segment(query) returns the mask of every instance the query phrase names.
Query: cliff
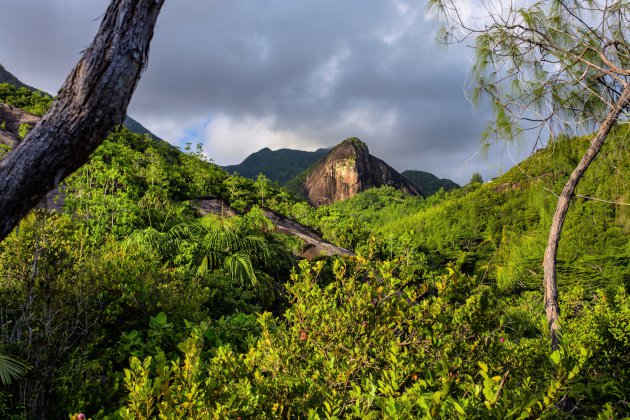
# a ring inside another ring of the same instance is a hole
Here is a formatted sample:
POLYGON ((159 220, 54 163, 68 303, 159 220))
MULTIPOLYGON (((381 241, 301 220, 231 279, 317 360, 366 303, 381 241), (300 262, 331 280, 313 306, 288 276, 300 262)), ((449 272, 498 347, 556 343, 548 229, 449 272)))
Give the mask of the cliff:
POLYGON ((326 205, 353 197, 360 192, 373 187, 390 186, 397 188, 410 195, 421 195, 417 188, 383 161, 371 155, 366 144, 355 138, 351 138, 344 141, 332 149, 324 158, 319 161, 306 177, 304 184, 304 191, 309 201, 315 206, 326 205))

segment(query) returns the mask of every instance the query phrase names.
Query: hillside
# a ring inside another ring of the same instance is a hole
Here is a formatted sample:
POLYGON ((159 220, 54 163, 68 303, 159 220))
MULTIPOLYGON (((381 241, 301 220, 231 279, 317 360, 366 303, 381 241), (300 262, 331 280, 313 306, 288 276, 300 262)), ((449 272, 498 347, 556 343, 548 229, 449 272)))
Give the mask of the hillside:
POLYGON ((427 197, 436 193, 441 189, 448 192, 453 189, 460 188, 460 186, 451 180, 444 178, 441 179, 430 173, 418 170, 406 170, 401 173, 401 175, 408 179, 423 195, 427 197))
POLYGON ((7 70, 6 70, 2 64, 0 64, 0 83, 6 83, 10 84, 19 88, 25 88, 31 90, 37 90, 20 81, 19 79, 7 70))
POLYGON ((247 178, 254 179, 261 173, 280 185, 284 185, 290 180, 312 165, 316 161, 327 153, 327 149, 319 149, 315 151, 304 151, 284 148, 273 151, 268 148, 264 148, 248 156, 244 161, 237 165, 232 165, 224 166, 224 169, 230 173, 236 172, 247 178))
MULTIPOLYGON (((349 200, 320 209, 320 218, 325 220, 327 214, 336 214, 336 220, 320 226, 326 238, 335 241, 344 229, 341 245, 360 249, 367 232, 375 232, 384 242, 406 240, 410 249, 425 254, 436 267, 453 260, 463 271, 496 281, 501 288, 538 289, 542 283, 542 257, 556 200, 554 193, 559 191, 588 143, 587 138, 576 139, 563 139, 545 149, 539 151, 497 179, 482 185, 472 185, 421 201, 406 198, 391 190, 376 190, 364 192, 349 200)), ((627 125, 618 128, 579 186, 577 194, 595 199, 576 197, 570 209, 563 234, 558 258, 561 288, 577 285, 590 291, 609 283, 630 285, 630 212, 627 206, 613 204, 630 201, 630 153, 627 142, 630 131, 627 125)))
MULTIPOLYGON (((5 83, 16 88, 22 88, 31 92, 29 93, 16 91, 12 93, 12 97, 27 96, 31 93, 41 92, 41 95, 50 97, 52 96, 33 87, 27 85, 22 82, 15 76, 7 70, 0 63, 0 84, 5 83)), ((131 131, 138 134, 148 134, 157 140, 163 140, 151 132, 139 122, 128 116, 125 117, 124 125, 131 131)), ((12 103, 12 101, 7 99, 6 95, 4 95, 4 102, 12 103)), ((19 104, 15 105, 19 107, 19 104)), ((32 113, 32 110, 28 111, 32 113)))

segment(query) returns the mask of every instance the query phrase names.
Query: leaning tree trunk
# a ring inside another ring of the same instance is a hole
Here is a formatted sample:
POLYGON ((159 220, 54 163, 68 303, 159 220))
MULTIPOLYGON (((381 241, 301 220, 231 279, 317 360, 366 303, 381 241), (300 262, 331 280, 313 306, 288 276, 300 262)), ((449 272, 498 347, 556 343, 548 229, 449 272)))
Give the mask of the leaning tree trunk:
POLYGON ((630 103, 630 85, 627 85, 601 125, 584 156, 571 175, 559 197, 552 223, 543 262, 544 270, 545 305, 547 321, 551 336, 551 345, 553 350, 557 349, 559 342, 560 327, 558 322, 560 313, 558 302, 558 297, 556 271, 556 258, 561 233, 570 202, 576 187, 582 176, 599 152, 610 131, 620 114, 630 103))
POLYGON ((0 241, 10 233, 24 215, 35 206, 46 193, 57 186, 63 179, 83 165, 112 129, 123 121, 128 104, 148 60, 149 47, 156 21, 164 0, 112 0, 104 16, 95 38, 65 82, 51 108, 20 144, 0 162, 0 241))

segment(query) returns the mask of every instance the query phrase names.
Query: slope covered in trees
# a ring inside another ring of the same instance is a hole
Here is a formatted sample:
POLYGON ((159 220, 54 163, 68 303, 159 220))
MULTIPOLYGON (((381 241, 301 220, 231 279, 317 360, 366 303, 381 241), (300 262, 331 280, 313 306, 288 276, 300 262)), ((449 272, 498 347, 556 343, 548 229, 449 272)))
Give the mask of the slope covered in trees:
MULTIPOLYGON (((425 201, 406 198, 391 190, 385 189, 364 192, 353 199, 318 210, 320 227, 328 239, 341 241, 345 247, 359 247, 373 233, 385 244, 400 242, 399 238, 408 235, 410 246, 425 253, 436 266, 454 260, 465 272, 487 277, 503 287, 538 287, 541 273, 540 260, 545 244, 556 195, 589 142, 587 138, 563 138, 547 148, 540 150, 502 176, 486 184, 473 183, 459 190, 436 195, 425 201)), ((630 152, 628 148, 629 128, 624 124, 612 134, 610 143, 604 147, 601 158, 585 176, 587 181, 578 189, 560 249, 559 262, 561 275, 573 280, 580 279, 586 287, 595 288, 613 279, 621 284, 630 281, 629 260, 630 227, 628 220, 628 187, 630 183, 630 152)))
POLYGON ((153 139, 122 129, 111 135, 84 166, 64 182, 62 212, 34 210, 0 246, 0 355, 24 361, 30 370, 0 386, 0 418, 63 418, 81 412, 92 418, 258 418, 281 417, 419 418, 430 416, 446 418, 609 417, 630 415, 625 395, 630 394, 629 218, 628 203, 628 126, 620 126, 578 189, 578 194, 614 203, 576 197, 560 248, 560 280, 564 338, 560 349, 550 354, 542 299, 541 260, 554 197, 588 140, 567 138, 538 153, 495 181, 435 195, 427 199, 406 196, 390 187, 368 190, 351 199, 316 209, 271 184, 232 176, 206 160, 200 150, 182 153, 153 139), (298 262, 290 253, 302 244, 276 232, 258 208, 230 218, 211 215, 200 217, 189 198, 219 195, 241 212, 259 203, 320 230, 328 240, 355 250, 359 255, 298 262))
POLYGON ((400 173, 406 178, 425 196, 427 197, 436 193, 441 189, 447 192, 460 186, 451 180, 444 178, 441 179, 430 173, 418 170, 407 170, 400 173))
POLYGON ((305 151, 289 149, 280 149, 272 151, 270 148, 264 148, 250 155, 238 165, 233 165, 225 166, 224 169, 230 173, 236 172, 247 178, 255 179, 261 173, 271 180, 276 182, 280 185, 284 185, 326 154, 328 150, 323 148, 313 151, 305 151))
POLYGON ((25 88, 31 90, 36 90, 31 87, 27 85, 22 82, 15 76, 10 72, 0 63, 0 83, 6 83, 19 88, 25 88))

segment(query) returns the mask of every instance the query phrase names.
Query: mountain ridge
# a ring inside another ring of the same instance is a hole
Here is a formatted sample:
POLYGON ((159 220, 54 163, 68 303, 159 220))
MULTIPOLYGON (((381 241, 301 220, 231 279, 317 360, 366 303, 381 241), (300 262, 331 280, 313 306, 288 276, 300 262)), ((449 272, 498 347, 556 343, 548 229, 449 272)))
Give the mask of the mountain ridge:
MULTIPOLYGON (((302 186, 306 177, 326 154, 334 148, 321 148, 314 151, 305 151, 297 149, 285 148, 273 150, 267 146, 249 155, 239 164, 221 166, 229 173, 236 172, 246 178, 255 179, 261 173, 271 180, 286 188, 293 193, 300 196, 306 196, 302 186)), ((446 192, 461 186, 447 178, 440 178, 428 172, 414 169, 401 172, 399 173, 413 184, 424 196, 428 197, 438 192, 442 187, 446 192)))
POLYGON ((328 149, 322 148, 312 151, 304 151, 295 149, 283 148, 275 150, 266 147, 247 156, 240 164, 222 166, 229 173, 236 172, 245 177, 252 179, 256 178, 259 173, 263 174, 280 185, 284 185, 309 166, 327 153, 328 149))
POLYGON ((25 84, 21 81, 14 75, 10 72, 0 63, 0 83, 8 83, 17 87, 22 87, 33 91, 38 90, 25 84))
POLYGON ((433 174, 425 171, 417 170, 406 170, 400 173, 406 178, 427 197, 437 193, 442 188, 447 192, 460 187, 460 185, 447 178, 439 178, 433 174))

